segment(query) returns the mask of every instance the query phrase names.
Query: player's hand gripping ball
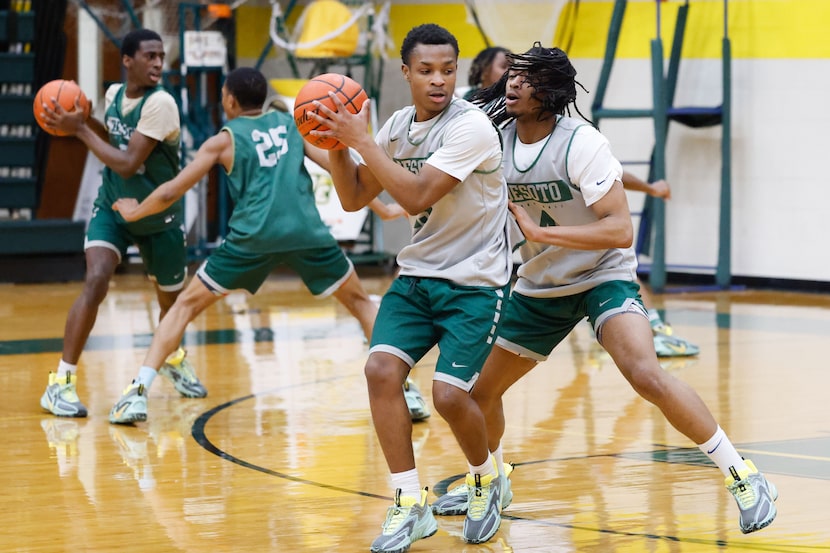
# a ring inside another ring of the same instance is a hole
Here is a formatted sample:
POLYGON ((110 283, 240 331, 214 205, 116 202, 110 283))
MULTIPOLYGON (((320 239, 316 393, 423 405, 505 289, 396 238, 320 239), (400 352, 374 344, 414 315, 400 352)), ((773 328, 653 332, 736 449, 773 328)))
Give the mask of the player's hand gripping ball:
POLYGON ((311 130, 324 131, 329 129, 308 115, 308 112, 315 112, 319 110, 312 104, 316 100, 333 111, 338 110, 328 92, 334 92, 350 113, 358 113, 362 107, 368 96, 360 84, 347 76, 334 73, 328 73, 314 77, 300 89, 296 97, 293 112, 296 126, 303 138, 311 144, 319 148, 329 150, 343 149, 347 147, 335 138, 310 135, 311 130))
POLYGON ((75 81, 58 79, 46 83, 38 90, 33 103, 33 111, 37 124, 46 132, 55 136, 63 136, 67 134, 52 128, 48 127, 44 118, 45 114, 43 105, 53 108, 53 98, 68 112, 74 111, 77 99, 83 111, 85 119, 89 117, 91 106, 90 101, 75 81))

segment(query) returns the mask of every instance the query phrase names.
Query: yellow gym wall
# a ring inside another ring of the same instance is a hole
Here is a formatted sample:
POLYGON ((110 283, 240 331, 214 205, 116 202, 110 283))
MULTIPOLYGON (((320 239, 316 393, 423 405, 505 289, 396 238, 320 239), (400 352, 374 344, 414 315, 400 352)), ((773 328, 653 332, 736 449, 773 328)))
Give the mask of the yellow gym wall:
MULTIPOLYGON (((475 25, 467 20, 467 14, 463 3, 440 3, 434 4, 394 3, 390 10, 390 24, 388 30, 395 46, 389 53, 390 58, 396 58, 398 49, 405 35, 411 27, 423 23, 436 23, 445 27, 457 37, 461 51, 461 57, 471 58, 486 45, 475 25)), ((237 57, 257 60, 268 40, 271 8, 266 6, 242 6, 236 10, 237 39, 237 57)), ((301 10, 299 3, 288 17, 288 24, 292 28, 301 10)), ((275 56, 273 49, 270 56, 275 56)))
MULTIPOLYGON (((826 90, 830 89, 830 0, 728 0, 728 23, 732 54, 731 192, 732 196, 731 262, 733 275, 823 281, 830 279, 830 256, 823 254, 804 256, 803 251, 826 252, 823 227, 830 191, 815 175, 823 175, 826 152, 825 130, 830 126, 830 112, 824 109, 826 90), (782 196, 780 190, 798 191, 782 196)), ((674 123, 667 146, 667 175, 672 187, 672 200, 666 207, 666 259, 669 266, 698 268, 705 273, 718 259, 722 135, 720 127, 693 129, 674 123)), ((471 58, 485 45, 478 30, 468 18, 463 2, 432 2, 428 0, 408 0, 392 4, 390 30, 392 45, 384 70, 383 92, 377 112, 381 121, 410 99, 400 75, 398 52, 403 35, 415 24, 431 21, 446 27, 458 37, 461 53, 459 84, 464 85, 471 58)), ((724 0, 691 0, 675 106, 716 106, 721 100, 721 52, 724 22, 724 0)), ((606 105, 648 108, 651 104, 650 42, 656 35, 656 4, 654 0, 629 0, 606 105)), ((556 36, 574 36, 568 52, 589 92, 598 82, 614 0, 579 0, 579 12, 571 29, 560 28, 575 18, 560 17, 556 36)), ((641 120, 604 121, 602 128, 621 160, 648 159, 654 141, 651 121, 641 120)), ((270 13, 266 0, 257 0, 266 8, 238 8, 238 63, 255 63, 267 42, 270 13)), ((660 3, 664 53, 670 52, 676 13, 684 0, 671 0, 660 3)), ((509 8, 531 18, 542 0, 509 0, 509 8)), ((268 77, 288 76, 273 74, 288 69, 283 57, 273 54, 264 68, 268 77)), ((393 252, 404 238, 384 236, 384 243, 393 252)), ((590 92, 580 97, 580 105, 589 116, 590 92)), ((535 38, 527 36, 528 48, 535 38)))
MULTIPOLYGON (((728 4, 729 26, 733 59, 830 59, 830 39, 826 36, 830 20, 830 0, 730 0, 728 4)), ((462 58, 471 58, 486 45, 476 27, 469 19, 463 3, 395 2, 391 6, 389 31, 395 46, 388 54, 394 60, 404 35, 414 25, 431 22, 444 26, 458 38, 462 58)), ((686 37, 708 37, 704 40, 685 40, 683 56, 697 58, 720 58, 723 32, 724 0, 691 0, 686 37)), ((604 52, 606 36, 614 4, 612 0, 580 0, 573 34, 574 40, 569 52, 571 58, 601 58, 604 52)), ((618 58, 646 59, 650 55, 648 41, 656 35, 656 3, 652 0, 629 0, 618 49, 618 58)), ((268 40, 271 8, 267 6, 243 6, 237 9, 237 56, 257 60, 268 40)), ((677 9, 685 1, 663 1, 661 5, 662 37, 665 44, 670 41, 677 9)), ((288 23, 293 23, 300 11, 298 5, 288 23)), ((523 9, 520 2, 511 2, 518 9, 523 9)))

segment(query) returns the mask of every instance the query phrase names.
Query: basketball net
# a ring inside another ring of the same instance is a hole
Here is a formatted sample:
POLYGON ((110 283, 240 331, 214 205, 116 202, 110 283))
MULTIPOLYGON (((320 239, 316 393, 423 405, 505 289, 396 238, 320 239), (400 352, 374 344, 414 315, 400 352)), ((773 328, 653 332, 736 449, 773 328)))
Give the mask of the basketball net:
POLYGON ((560 13, 571 0, 466 0, 465 5, 468 11, 468 20, 475 25, 473 13, 475 13, 479 25, 492 46, 501 46, 517 53, 527 51, 536 40, 546 47, 563 45, 555 43, 560 13))

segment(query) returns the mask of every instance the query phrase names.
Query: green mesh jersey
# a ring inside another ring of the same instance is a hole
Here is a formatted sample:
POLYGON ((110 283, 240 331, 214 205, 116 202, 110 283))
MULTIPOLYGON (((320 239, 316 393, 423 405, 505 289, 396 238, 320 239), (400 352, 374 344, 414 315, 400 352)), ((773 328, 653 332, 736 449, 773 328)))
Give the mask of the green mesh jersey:
POLYGON ((312 181, 304 165, 304 144, 291 115, 274 110, 254 117, 242 116, 229 121, 222 130, 229 133, 233 142, 234 153, 233 164, 228 173, 230 195, 234 205, 226 241, 245 252, 258 253, 284 252, 326 246, 337 244, 321 218, 315 202, 312 181))
MULTIPOLYGON (((119 198, 134 198, 141 202, 160 185, 174 177, 180 169, 179 144, 178 139, 175 144, 159 141, 135 175, 125 179, 108 167, 103 168, 103 182, 95 202, 95 207, 99 209, 110 209, 114 201, 119 198)), ((122 150, 127 150, 130 139, 138 124, 144 104, 151 95, 157 93, 168 94, 161 86, 148 90, 139 104, 127 114, 121 112, 125 86, 121 86, 105 113, 105 121, 111 145, 122 150)), ((184 224, 183 209, 183 200, 179 200, 162 212, 131 223, 125 222, 120 213, 116 213, 117 220, 124 224, 131 233, 138 236, 151 234, 184 224)))

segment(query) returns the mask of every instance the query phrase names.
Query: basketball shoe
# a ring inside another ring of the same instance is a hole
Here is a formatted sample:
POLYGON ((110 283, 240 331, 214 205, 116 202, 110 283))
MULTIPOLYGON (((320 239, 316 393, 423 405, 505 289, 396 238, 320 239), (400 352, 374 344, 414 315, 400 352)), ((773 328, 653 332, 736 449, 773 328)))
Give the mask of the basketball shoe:
MULTIPOLYGON (((445 516, 462 515, 467 513, 469 497, 469 488, 466 482, 454 488, 438 498, 432 505, 434 515, 445 516)), ((501 477, 502 478, 501 489, 501 504, 502 510, 506 508, 511 504, 513 496, 511 482, 509 478, 515 467, 509 463, 503 463, 504 473, 501 477)))
POLYGON ((393 506, 389 507, 382 529, 381 535, 373 541, 370 551, 374 553, 402 553, 408 551, 412 543, 417 540, 429 537, 437 532, 437 523, 427 502, 427 488, 421 491, 420 501, 408 496, 401 497, 401 490, 397 489, 393 506))
POLYGON ((419 421, 430 417, 431 413, 424 398, 412 379, 408 377, 403 386, 404 394, 412 421, 419 421))
POLYGON ((207 391, 196 375, 193 367, 186 358, 186 352, 181 346, 178 350, 169 356, 158 372, 169 380, 175 388, 183 397, 192 398, 203 398, 207 396, 207 391))
POLYGON ((681 357, 698 355, 700 347, 674 335, 672 327, 668 324, 658 320, 659 321, 652 321, 652 326, 654 345, 658 357, 681 357))
POLYGON ((76 383, 77 375, 70 373, 66 373, 65 377, 59 377, 56 373, 50 372, 47 387, 41 398, 40 403, 42 408, 58 416, 69 417, 87 417, 87 409, 80 401, 76 391, 76 383))
POLYGON ((779 497, 776 487, 759 472, 750 460, 745 461, 750 470, 738 472, 730 467, 731 475, 725 479, 725 486, 735 499, 740 511, 739 526, 742 533, 750 533, 762 529, 771 524, 777 515, 777 511, 774 502, 779 497))
POLYGON ((468 506, 466 518, 463 527, 463 539, 468 543, 476 544, 486 542, 498 531, 501 521, 501 487, 502 479, 498 474, 482 476, 478 474, 469 474, 465 477, 468 490, 468 506))
POLYGON ((123 392, 121 397, 112 408, 109 415, 109 422, 115 424, 130 424, 136 422, 145 421, 147 418, 147 405, 146 390, 144 384, 139 384, 133 381, 123 392))

